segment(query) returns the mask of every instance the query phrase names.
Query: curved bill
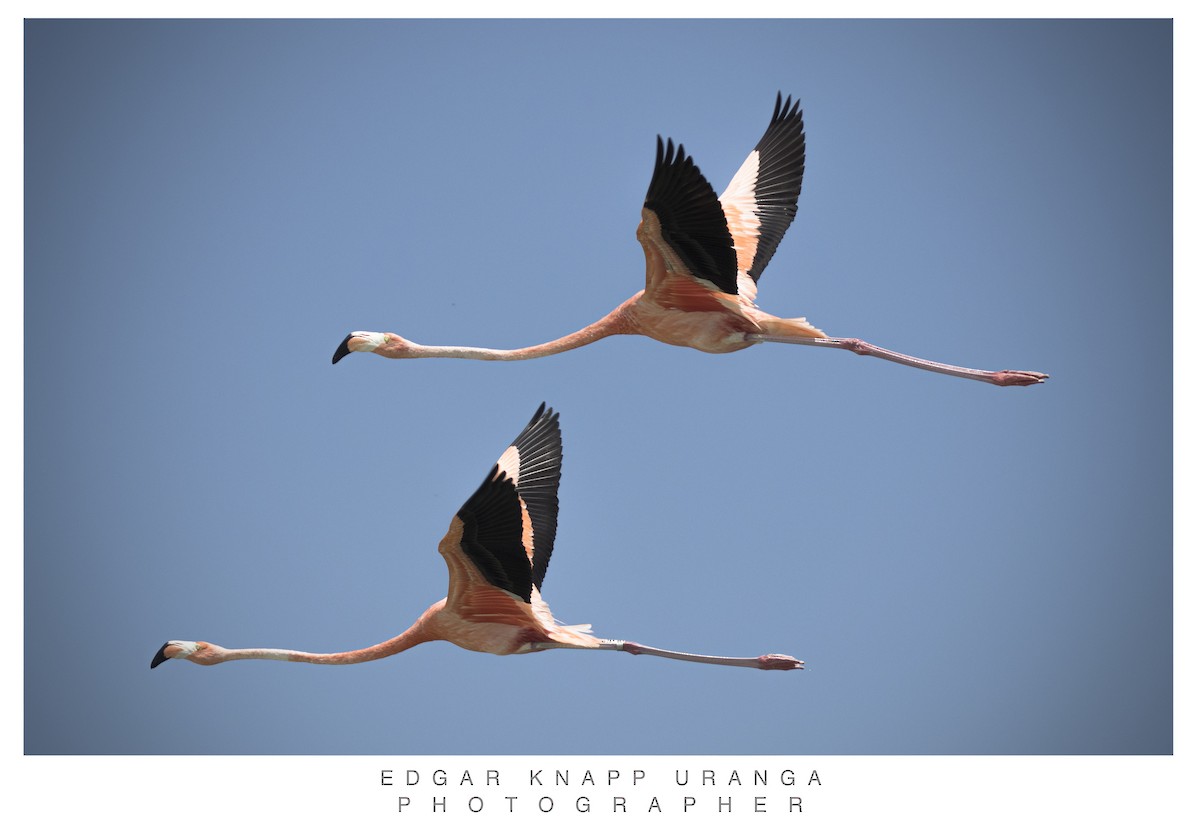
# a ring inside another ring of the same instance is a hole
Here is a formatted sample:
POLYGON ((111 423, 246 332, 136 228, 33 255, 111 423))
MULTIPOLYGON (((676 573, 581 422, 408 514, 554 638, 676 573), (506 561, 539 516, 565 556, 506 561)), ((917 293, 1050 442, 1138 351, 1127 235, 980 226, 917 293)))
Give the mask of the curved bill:
POLYGON ((336 364, 343 358, 351 353, 348 347, 348 343, 354 334, 348 334, 339 345, 332 358, 332 364, 336 364))
POLYGON ((164 644, 157 652, 152 660, 150 667, 152 669, 164 662, 170 659, 165 654, 165 650, 170 644, 169 642, 164 644))

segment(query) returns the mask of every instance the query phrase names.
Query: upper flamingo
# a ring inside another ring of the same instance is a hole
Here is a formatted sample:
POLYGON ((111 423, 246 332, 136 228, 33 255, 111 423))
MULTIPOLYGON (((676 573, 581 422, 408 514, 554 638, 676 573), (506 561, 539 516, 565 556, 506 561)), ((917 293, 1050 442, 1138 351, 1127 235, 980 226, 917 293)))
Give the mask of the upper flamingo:
POLYGON ((590 635, 590 626, 559 626, 539 594, 555 541, 562 453, 558 415, 542 405, 515 441, 508 447, 477 489, 456 514, 438 548, 449 569, 448 596, 429 607, 408 630, 390 640, 362 649, 324 655, 284 649, 229 649, 203 641, 168 640, 154 656, 151 669, 169 659, 185 659, 204 666, 240 659, 266 659, 321 664, 353 664, 390 656, 424 642, 444 640, 470 650, 504 655, 558 648, 623 651, 712 664, 782 670, 802 668, 804 663, 789 656, 773 654, 747 658, 730 658, 674 652, 619 640, 599 640, 590 635))
POLYGON ((839 348, 941 373, 1002 385, 1029 385, 1045 381, 1047 374, 1024 371, 988 371, 964 368, 903 355, 856 339, 832 338, 802 318, 778 318, 755 306, 758 280, 795 216, 805 166, 805 134, 799 102, 779 95, 767 130, 719 198, 681 145, 659 139, 655 166, 636 233, 647 257, 646 287, 600 320, 576 332, 544 344, 510 350, 457 346, 424 346, 390 333, 355 331, 346 336, 333 355, 334 364, 353 351, 372 352, 391 358, 445 357, 490 360, 521 360, 563 352, 615 334, 642 334, 666 343, 717 353, 733 352, 766 341, 839 348))

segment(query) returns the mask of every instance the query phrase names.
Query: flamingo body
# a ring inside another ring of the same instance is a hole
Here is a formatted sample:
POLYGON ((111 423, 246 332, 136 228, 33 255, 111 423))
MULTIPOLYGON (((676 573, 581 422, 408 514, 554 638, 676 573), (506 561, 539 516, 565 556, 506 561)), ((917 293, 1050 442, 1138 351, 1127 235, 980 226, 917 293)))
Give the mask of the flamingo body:
POLYGON ((1046 374, 1027 371, 988 371, 958 367, 889 351, 856 339, 830 337, 803 318, 779 318, 756 307, 758 281, 795 216, 805 165, 805 133, 799 103, 778 93, 772 118, 763 136, 719 197, 682 146, 658 138, 656 161, 636 234, 646 257, 646 287, 594 324, 548 343, 510 350, 460 346, 425 346, 393 334, 356 330, 344 338, 331 358, 335 364, 351 352, 371 352, 390 358, 459 358, 508 361, 542 357, 584 346, 607 336, 633 334, 710 353, 730 353, 768 341, 838 348, 927 370, 999 385, 1026 385, 1044 382, 1046 374))
POLYGON ((169 640, 152 658, 151 669, 170 659, 184 659, 200 665, 213 665, 231 660, 262 659, 321 664, 353 664, 390 656, 429 641, 444 640, 465 649, 499 655, 521 654, 555 648, 622 651, 707 663, 770 669, 802 669, 802 662, 785 655, 764 655, 757 658, 730 658, 674 652, 625 641, 596 639, 588 626, 564 626, 557 623, 540 593, 556 537, 562 446, 557 414, 542 405, 520 435, 504 452, 477 489, 456 513, 438 548, 447 565, 449 576, 448 595, 431 606, 402 634, 368 648, 322 655, 286 649, 229 649, 204 641, 169 640))

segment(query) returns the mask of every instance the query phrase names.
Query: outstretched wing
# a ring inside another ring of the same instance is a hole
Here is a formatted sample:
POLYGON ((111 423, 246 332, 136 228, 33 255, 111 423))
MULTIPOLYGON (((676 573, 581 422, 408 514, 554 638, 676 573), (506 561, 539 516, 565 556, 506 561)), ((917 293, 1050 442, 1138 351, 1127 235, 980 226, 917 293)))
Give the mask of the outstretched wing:
POLYGON ((543 404, 528 425, 504 453, 475 492, 458 511, 439 547, 450 570, 449 604, 460 608, 483 599, 476 586, 489 585, 528 605, 544 577, 553 548, 558 508, 557 489, 561 473, 561 437, 557 415, 543 404))
POLYGON ((558 488, 561 476, 562 454, 562 442, 558 414, 542 404, 526 427, 501 457, 498 464, 516 484, 519 496, 528 516, 532 533, 531 542, 526 545, 532 572, 532 583, 541 589, 555 541, 558 510, 558 488))
POLYGON ((680 144, 677 149, 669 138, 665 146, 659 136, 654 172, 647 193, 637 234, 647 256, 647 296, 654 298, 681 291, 691 294, 699 287, 698 297, 713 290, 728 294, 737 294, 737 258, 724 211, 713 189, 680 144))
POLYGON ((805 166, 805 139, 802 113, 797 99, 793 104, 790 94, 785 101, 778 92, 774 113, 763 136, 737 172, 719 200, 736 250, 739 294, 751 303, 755 298, 758 280, 795 216, 805 166))
MULTIPOLYGON (((476 491, 459 510, 455 518, 462 523, 456 549, 473 566, 487 583, 510 594, 526 603, 530 601, 532 590, 531 569, 524 542, 523 512, 516 485, 496 464, 476 491)), ((455 592, 455 569, 451 567, 451 595, 455 592)), ((457 526, 453 525, 446 539, 450 540, 457 526)))

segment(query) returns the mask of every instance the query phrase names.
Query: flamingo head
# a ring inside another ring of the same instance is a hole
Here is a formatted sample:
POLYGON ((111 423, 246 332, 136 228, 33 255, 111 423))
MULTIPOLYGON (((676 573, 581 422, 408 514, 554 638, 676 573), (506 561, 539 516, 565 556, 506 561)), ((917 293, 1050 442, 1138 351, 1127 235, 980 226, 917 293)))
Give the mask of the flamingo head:
POLYGON ((390 358, 403 358, 407 353, 410 343, 393 333, 381 333, 365 331, 354 331, 346 336, 335 352, 331 362, 335 364, 352 352, 375 352, 390 358))
POLYGON ((154 668, 169 659, 185 659, 201 665, 211 665, 222 662, 224 658, 225 651, 222 647, 203 641, 191 641, 169 640, 158 651, 152 660, 150 668, 154 668))

